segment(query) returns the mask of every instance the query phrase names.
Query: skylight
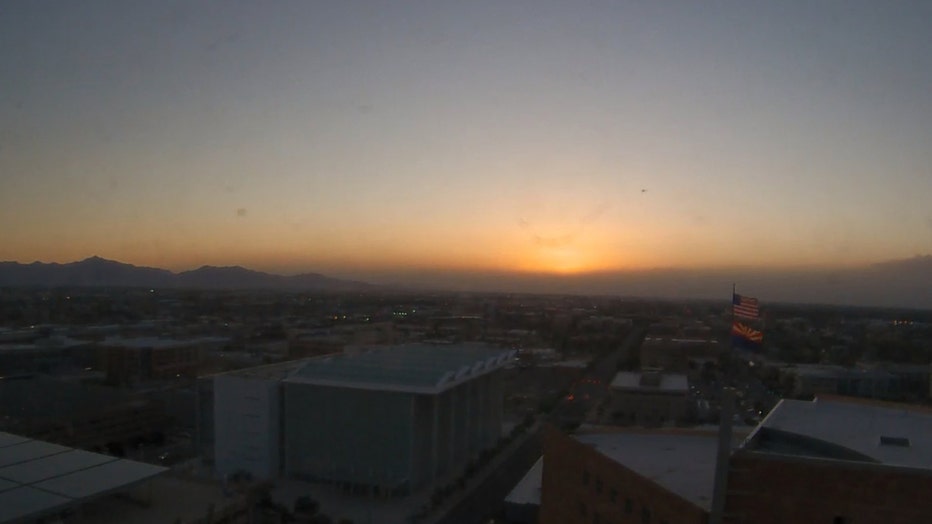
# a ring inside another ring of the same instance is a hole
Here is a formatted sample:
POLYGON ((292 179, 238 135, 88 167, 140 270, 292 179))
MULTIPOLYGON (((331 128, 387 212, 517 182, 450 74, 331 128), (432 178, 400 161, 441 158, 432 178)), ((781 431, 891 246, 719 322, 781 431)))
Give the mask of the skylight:
POLYGON ((906 447, 910 447, 910 439, 903 437, 880 436, 880 445, 891 446, 906 447))

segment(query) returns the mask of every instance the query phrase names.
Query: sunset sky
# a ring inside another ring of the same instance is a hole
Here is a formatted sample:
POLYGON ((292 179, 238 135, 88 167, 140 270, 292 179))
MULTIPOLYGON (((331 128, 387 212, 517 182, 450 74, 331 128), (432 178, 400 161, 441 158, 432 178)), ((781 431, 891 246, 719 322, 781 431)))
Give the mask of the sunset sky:
POLYGON ((68 262, 95 255, 131 263, 180 270, 204 265, 237 265, 283 273, 314 271, 346 276, 416 270, 577 272, 662 267, 680 268, 850 266, 932 252, 932 1, 545 2, 535 1, 312 2, 10 1, 0 6, 0 260, 68 262))

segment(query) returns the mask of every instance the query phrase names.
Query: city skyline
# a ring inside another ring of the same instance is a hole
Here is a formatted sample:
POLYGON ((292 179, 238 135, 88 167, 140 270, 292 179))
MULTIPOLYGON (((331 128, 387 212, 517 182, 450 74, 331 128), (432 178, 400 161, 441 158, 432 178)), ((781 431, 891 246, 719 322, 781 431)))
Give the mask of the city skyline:
POLYGON ((337 276, 449 274, 465 280, 473 273, 570 275, 669 268, 696 271, 854 268, 932 253, 932 149, 932 39, 925 26, 932 12, 929 3, 810 2, 576 6, 553 3, 396 3, 391 5, 282 3, 271 9, 254 2, 180 4, 90 2, 79 5, 5 5, 0 21, 0 75, 10 80, 0 97, 0 260, 67 262, 95 256, 179 271, 209 264, 292 274, 312 271, 337 276))

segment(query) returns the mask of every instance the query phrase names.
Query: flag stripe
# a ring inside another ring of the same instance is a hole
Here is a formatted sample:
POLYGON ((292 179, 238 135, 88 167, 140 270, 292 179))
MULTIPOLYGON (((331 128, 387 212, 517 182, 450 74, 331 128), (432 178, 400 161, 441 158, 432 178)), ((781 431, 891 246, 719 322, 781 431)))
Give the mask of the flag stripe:
POLYGON ((759 308, 758 299, 735 294, 733 296, 733 313, 736 315, 744 318, 755 319, 759 318, 759 308))
POLYGON ((762 342, 763 334, 762 332, 751 328, 737 321, 733 323, 732 331, 732 335, 736 336, 748 341, 758 343, 762 342))

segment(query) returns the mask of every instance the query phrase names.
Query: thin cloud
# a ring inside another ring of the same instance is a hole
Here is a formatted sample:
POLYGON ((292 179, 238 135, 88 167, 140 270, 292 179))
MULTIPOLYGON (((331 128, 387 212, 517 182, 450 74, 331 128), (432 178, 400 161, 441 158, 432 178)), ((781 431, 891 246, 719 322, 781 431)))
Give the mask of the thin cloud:
POLYGON ((530 222, 523 217, 518 219, 517 223, 520 228, 528 232, 532 241, 536 246, 552 248, 562 247, 573 243, 584 231, 586 227, 601 218, 610 207, 609 203, 603 201, 593 208, 586 214, 581 217, 571 231, 560 235, 545 235, 535 232, 530 222))

